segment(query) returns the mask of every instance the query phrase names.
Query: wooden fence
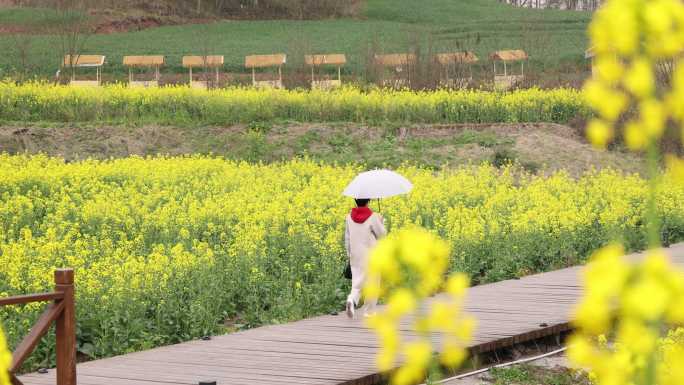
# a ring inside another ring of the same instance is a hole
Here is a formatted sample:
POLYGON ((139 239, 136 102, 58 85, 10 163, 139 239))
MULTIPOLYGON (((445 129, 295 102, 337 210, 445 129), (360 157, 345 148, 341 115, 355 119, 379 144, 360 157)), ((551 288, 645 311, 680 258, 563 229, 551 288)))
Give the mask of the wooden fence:
POLYGON ((74 269, 57 269, 54 274, 55 288, 54 292, 42 293, 0 298, 0 306, 18 305, 36 302, 49 302, 48 306, 28 333, 16 348, 14 352, 9 374, 13 385, 23 385, 21 381, 16 377, 16 373, 35 348, 54 322, 56 335, 56 385, 76 385, 76 329, 74 287, 74 269))

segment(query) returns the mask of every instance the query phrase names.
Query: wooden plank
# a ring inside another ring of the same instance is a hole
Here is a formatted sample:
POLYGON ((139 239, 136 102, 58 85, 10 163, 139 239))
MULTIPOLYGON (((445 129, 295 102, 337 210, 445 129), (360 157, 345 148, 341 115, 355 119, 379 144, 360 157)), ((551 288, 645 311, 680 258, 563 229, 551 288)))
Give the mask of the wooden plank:
POLYGON ((518 61, 525 60, 529 57, 526 52, 522 50, 499 50, 501 51, 496 51, 490 54, 490 59, 494 60, 507 61, 505 62, 514 61, 518 61))
POLYGON ((286 54, 272 54, 270 55, 250 55, 245 57, 245 67, 250 69, 254 68, 277 67, 281 66, 286 64, 286 54))
POLYGON ((376 65, 388 67, 395 67, 402 66, 410 64, 414 64, 416 61, 416 54, 401 53, 393 54, 375 55, 374 60, 376 65))
POLYGON ((224 63, 224 56, 218 55, 209 55, 207 56, 184 56, 182 59, 182 64, 184 68, 208 67, 209 68, 221 67, 224 63))
POLYGON ((101 55, 84 55, 79 54, 75 55, 69 55, 65 55, 63 61, 63 66, 68 67, 72 66, 77 67, 99 67, 103 65, 105 60, 105 56, 101 55))
POLYGON ((319 54, 317 55, 305 55, 305 61, 306 65, 311 66, 333 65, 337 66, 341 66, 346 64, 346 56, 343 54, 319 54))
POLYGON ((0 306, 7 306, 12 305, 25 304, 33 302, 41 302, 52 301, 63 298, 63 293, 51 292, 53 293, 42 293, 23 295, 15 296, 4 298, 0 298, 0 306))
POLYGON ((164 63, 164 55, 147 55, 143 56, 123 56, 123 65, 130 67, 149 67, 162 66, 164 63))
POLYGON ((479 59, 473 52, 469 51, 464 51, 460 52, 446 53, 436 54, 435 58, 439 64, 443 65, 456 64, 468 64, 477 62, 479 59))

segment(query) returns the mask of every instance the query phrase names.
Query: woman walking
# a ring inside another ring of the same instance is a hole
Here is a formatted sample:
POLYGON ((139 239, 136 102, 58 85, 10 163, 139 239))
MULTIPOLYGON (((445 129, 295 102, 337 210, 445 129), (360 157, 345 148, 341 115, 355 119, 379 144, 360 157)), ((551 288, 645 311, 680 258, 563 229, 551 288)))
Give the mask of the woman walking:
MULTIPOLYGON (((386 235, 383 217, 379 214, 375 213, 368 207, 369 199, 355 199, 356 206, 346 218, 345 239, 345 245, 350 264, 352 275, 352 287, 346 303, 346 313, 349 318, 354 318, 355 314, 355 310, 360 301, 362 288, 365 284, 369 253, 379 239, 386 235)), ((377 298, 365 298, 362 313, 367 316, 373 312, 377 303, 377 298)))

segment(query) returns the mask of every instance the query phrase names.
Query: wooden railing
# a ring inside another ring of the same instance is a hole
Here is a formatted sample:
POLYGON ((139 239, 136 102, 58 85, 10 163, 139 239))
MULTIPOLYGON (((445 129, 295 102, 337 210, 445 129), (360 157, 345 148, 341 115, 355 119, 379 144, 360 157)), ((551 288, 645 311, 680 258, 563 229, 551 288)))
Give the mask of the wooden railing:
POLYGON ((76 328, 74 290, 74 269, 58 269, 54 273, 55 292, 16 296, 7 298, 0 298, 0 306, 25 304, 35 302, 50 302, 35 324, 17 347, 13 353, 13 359, 9 371, 10 379, 13 385, 23 385, 15 375, 24 362, 28 358, 39 342, 42 337, 46 334, 53 322, 55 323, 56 343, 56 385, 76 385, 76 328))

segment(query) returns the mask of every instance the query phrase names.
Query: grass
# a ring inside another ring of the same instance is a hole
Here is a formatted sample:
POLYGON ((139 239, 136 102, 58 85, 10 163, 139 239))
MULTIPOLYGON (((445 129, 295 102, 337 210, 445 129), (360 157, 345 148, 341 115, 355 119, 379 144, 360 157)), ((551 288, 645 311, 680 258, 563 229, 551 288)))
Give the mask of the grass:
POLYGON ((552 369, 527 365, 520 365, 503 368, 493 368, 491 371, 491 383, 494 385, 590 385, 591 383, 585 375, 576 373, 570 369, 557 367, 552 369))
MULTIPOLYGON (((358 18, 348 19, 304 21, 282 20, 252 21, 225 21, 206 24, 167 26, 135 32, 93 35, 88 38, 84 53, 103 54, 108 56, 108 73, 124 73, 121 64, 122 55, 149 54, 166 54, 169 71, 181 71, 180 64, 182 55, 207 53, 224 55, 227 71, 243 71, 244 55, 280 52, 288 53, 290 66, 302 61, 303 52, 342 52, 348 55, 349 64, 345 71, 349 73, 361 73, 370 44, 379 47, 378 51, 391 52, 407 51, 413 40, 420 40, 424 52, 430 44, 435 51, 450 51, 461 47, 473 50, 483 59, 493 50, 522 48, 528 51, 538 66, 554 66, 563 61, 580 62, 586 43, 585 31, 590 13, 550 10, 537 10, 516 8, 491 0, 422 0, 369 0, 358 18)), ((55 36, 35 36, 31 50, 35 67, 40 74, 53 74, 59 65, 59 45, 55 36)), ((31 17, 24 10, 4 9, 0 11, 0 23, 31 17)), ((10 69, 17 66, 13 54, 0 57, 0 67, 10 69)), ((6 36, 0 36, 0 43, 12 50, 12 40, 6 36)))
POLYGON ((47 23, 54 23, 59 20, 60 16, 56 11, 46 8, 29 8, 9 7, 0 9, 0 25, 15 25, 20 26, 35 25, 47 23))
POLYGON ((628 172, 640 172, 643 164, 640 158, 614 151, 600 152, 594 150, 569 128, 542 124, 520 130, 508 125, 446 127, 442 126, 401 127, 391 126, 371 127, 348 124, 256 123, 226 127, 194 126, 186 127, 144 126, 101 126, 89 124, 61 124, 47 123, 0 127, 0 148, 10 153, 42 153, 63 157, 70 161, 88 158, 104 159, 125 157, 130 155, 183 154, 212 154, 235 160, 269 163, 305 157, 330 164, 364 164, 367 168, 384 167, 396 168, 405 163, 409 163, 435 169, 487 162, 499 166, 513 162, 532 172, 544 173, 562 169, 577 177, 593 167, 618 169, 628 172))

